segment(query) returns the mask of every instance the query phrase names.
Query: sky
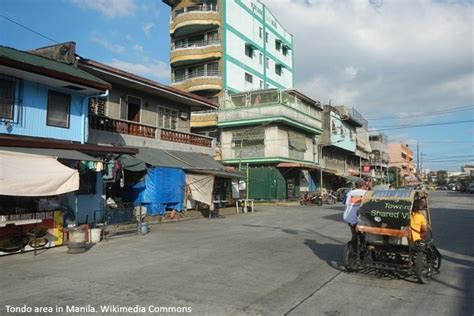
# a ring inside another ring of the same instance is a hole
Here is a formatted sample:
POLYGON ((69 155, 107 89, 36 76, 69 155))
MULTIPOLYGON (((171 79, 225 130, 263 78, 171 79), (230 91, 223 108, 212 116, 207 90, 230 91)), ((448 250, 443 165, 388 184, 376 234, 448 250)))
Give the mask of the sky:
MULTIPOLYGON (((417 142, 424 159, 424 167, 431 170, 445 169, 451 171, 460 171, 460 166, 474 163, 474 44, 474 1, 432 0, 359 0, 355 1, 321 0, 262 0, 289 32, 294 35, 295 88, 325 104, 353 106, 369 120, 369 128, 387 133, 390 142, 408 143, 415 152, 417 142), (405 125, 428 125, 419 127, 399 128, 405 125)), ((168 84, 170 76, 169 57, 169 20, 170 8, 159 0, 5 0, 0 2, 0 45, 26 50, 54 44, 53 40, 58 42, 73 41, 77 42, 77 53, 81 56, 99 61, 163 83, 168 84), (23 25, 49 38, 45 38, 10 21, 5 17, 23 25)))

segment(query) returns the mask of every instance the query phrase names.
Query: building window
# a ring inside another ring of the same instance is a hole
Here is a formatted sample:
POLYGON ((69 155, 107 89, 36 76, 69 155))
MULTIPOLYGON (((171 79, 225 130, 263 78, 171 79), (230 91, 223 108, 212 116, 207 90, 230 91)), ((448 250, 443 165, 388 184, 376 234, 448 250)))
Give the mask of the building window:
POLYGON ((265 65, 266 69, 269 69, 269 63, 270 65, 269 58, 270 57, 265 57, 265 65))
POLYGON ((254 48, 249 44, 245 44, 245 55, 251 58, 253 58, 254 50, 254 48))
POLYGON ((121 113, 120 118, 124 120, 132 121, 136 122, 140 122, 140 121, 141 99, 136 97, 129 96, 128 95, 124 101, 122 97, 120 100, 121 108, 121 113))
POLYGON ((245 81, 251 83, 253 83, 253 76, 251 74, 247 73, 245 73, 245 81))
POLYGON ((282 72, 282 65, 278 64, 275 64, 275 73, 279 76, 281 76, 282 72))
POLYGON ((182 69, 175 69, 174 72, 174 76, 173 81, 176 82, 180 82, 186 80, 186 69, 184 68, 180 68, 182 69))
POLYGON ((14 104, 15 86, 15 82, 8 80, 0 79, 0 119, 13 120, 14 104))
POLYGON ((158 110, 158 126, 162 128, 170 129, 175 130, 177 129, 178 111, 170 109, 163 107, 159 107, 158 110))
POLYGON ((288 46, 284 45, 283 44, 282 50, 282 54, 285 56, 287 56, 289 52, 289 50, 288 46))
POLYGON ((267 83, 265 83, 265 89, 269 89, 269 84, 267 83))
POLYGON ((79 173, 79 188, 76 192, 77 195, 91 195, 96 194, 96 185, 97 179, 96 172, 95 172, 91 170, 87 170, 79 173))
POLYGON ((262 65, 263 57, 262 53, 259 53, 259 64, 262 65))
POLYGON ((281 42, 282 44, 281 40, 277 39, 275 41, 275 48, 278 52, 281 48, 281 42))
POLYGON ((265 130, 262 128, 258 128, 256 129, 249 129, 236 131, 232 132, 232 146, 234 150, 236 157, 264 157, 265 141, 265 130))
POLYGON ((69 128, 70 109, 70 105, 71 99, 70 95, 52 91, 49 91, 48 94, 47 117, 47 125, 52 126, 65 128, 69 128))
POLYGON ((207 69, 207 76, 214 76, 218 75, 218 63, 216 62, 212 62, 214 63, 209 63, 206 65, 207 69))
POLYGON ((264 84, 262 80, 260 80, 260 86, 259 84, 260 89, 263 89, 264 88, 264 84))
POLYGON ((263 31, 262 27, 259 27, 259 38, 262 38, 263 32, 263 31))
POLYGON ((269 39, 269 33, 267 32, 265 32, 265 42, 268 43, 269 39))

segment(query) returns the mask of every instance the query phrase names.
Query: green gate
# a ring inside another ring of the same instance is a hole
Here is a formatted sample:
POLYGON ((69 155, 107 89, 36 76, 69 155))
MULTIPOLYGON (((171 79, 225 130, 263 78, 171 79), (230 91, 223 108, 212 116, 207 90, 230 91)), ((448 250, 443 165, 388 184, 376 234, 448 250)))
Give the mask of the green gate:
POLYGON ((275 167, 249 167, 249 198, 256 199, 268 199, 270 200, 281 199, 279 200, 286 199, 286 182, 283 176, 279 170, 275 167))

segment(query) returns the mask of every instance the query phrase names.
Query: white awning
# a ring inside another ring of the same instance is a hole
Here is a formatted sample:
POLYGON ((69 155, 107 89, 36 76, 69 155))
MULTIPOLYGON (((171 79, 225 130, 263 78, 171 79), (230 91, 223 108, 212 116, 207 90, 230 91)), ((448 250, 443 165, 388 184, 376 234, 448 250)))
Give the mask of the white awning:
POLYGON ((54 158, 46 156, 27 154, 0 150, 0 195, 23 196, 48 196, 61 194, 78 190, 79 188, 79 176, 78 171, 70 168, 60 163, 54 158))

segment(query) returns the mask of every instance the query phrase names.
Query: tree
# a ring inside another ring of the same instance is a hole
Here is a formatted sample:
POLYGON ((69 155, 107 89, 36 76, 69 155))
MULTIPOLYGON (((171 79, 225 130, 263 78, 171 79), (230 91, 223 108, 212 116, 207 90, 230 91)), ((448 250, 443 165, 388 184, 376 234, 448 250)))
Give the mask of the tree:
POLYGON ((441 170, 437 171, 437 184, 440 185, 446 185, 448 181, 448 174, 446 170, 441 170))

